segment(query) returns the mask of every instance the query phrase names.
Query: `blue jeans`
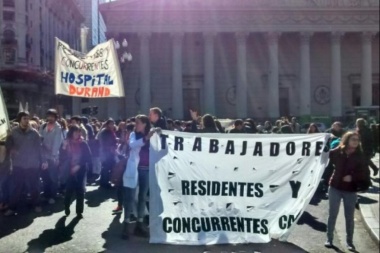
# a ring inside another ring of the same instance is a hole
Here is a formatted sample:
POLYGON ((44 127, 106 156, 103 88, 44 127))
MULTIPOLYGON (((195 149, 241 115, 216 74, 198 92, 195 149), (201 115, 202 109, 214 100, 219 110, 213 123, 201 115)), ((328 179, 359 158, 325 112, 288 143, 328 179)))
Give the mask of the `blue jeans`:
POLYGON ((328 197, 329 195, 329 213, 327 229, 327 237, 328 241, 332 242, 337 218, 341 202, 343 200, 344 209, 346 225, 346 243, 350 245, 353 243, 354 225, 354 218, 355 208, 357 197, 356 192, 352 192, 342 191, 332 187, 330 187, 328 197))
MULTIPOLYGON (((146 207, 146 203, 148 199, 149 181, 149 169, 138 169, 138 181, 139 191, 138 196, 137 213, 139 221, 144 218, 145 214, 146 207)), ((124 213, 125 221, 127 221, 129 217, 133 210, 135 193, 136 189, 128 188, 129 187, 124 187, 124 213)))
POLYGON ((41 176, 43 181, 43 186, 44 196, 49 199, 51 198, 55 198, 57 194, 59 177, 59 173, 58 168, 54 163, 54 161, 50 160, 48 160, 48 167, 46 170, 42 170, 41 172, 41 176))

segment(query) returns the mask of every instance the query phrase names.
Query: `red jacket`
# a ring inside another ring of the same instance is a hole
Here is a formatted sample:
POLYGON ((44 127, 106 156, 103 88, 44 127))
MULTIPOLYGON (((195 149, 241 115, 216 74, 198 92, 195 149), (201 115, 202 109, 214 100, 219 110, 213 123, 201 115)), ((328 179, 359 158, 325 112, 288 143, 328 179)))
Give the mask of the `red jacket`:
POLYGON ((339 190, 345 191, 356 192, 357 188, 355 182, 359 181, 363 181, 367 180, 370 174, 368 166, 364 154, 356 151, 348 156, 344 150, 339 147, 330 152, 330 161, 334 166, 334 170, 333 174, 330 179, 330 186, 331 186, 339 190), (348 175, 351 175, 353 179, 352 182, 344 182, 342 178, 348 175))

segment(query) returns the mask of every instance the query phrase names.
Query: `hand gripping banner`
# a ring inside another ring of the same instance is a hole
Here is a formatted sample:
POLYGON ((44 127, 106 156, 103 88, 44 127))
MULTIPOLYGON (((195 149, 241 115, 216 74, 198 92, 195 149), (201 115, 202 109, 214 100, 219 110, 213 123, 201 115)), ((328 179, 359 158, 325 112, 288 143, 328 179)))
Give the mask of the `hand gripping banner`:
POLYGON ((309 203, 317 188, 328 161, 328 134, 294 135, 265 135, 199 134, 164 131, 161 136, 156 135, 151 139, 150 164, 150 243, 160 243, 194 245, 249 243, 268 243, 272 238, 285 240, 309 203))

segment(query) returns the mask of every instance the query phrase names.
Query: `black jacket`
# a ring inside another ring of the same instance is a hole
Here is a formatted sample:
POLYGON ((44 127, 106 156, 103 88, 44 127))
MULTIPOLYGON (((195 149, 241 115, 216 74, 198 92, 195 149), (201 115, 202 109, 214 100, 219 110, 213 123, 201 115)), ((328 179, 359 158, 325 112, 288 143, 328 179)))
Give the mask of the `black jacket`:
POLYGON ((166 119, 165 117, 161 117, 156 123, 153 123, 153 126, 156 128, 161 128, 163 130, 168 130, 166 119))

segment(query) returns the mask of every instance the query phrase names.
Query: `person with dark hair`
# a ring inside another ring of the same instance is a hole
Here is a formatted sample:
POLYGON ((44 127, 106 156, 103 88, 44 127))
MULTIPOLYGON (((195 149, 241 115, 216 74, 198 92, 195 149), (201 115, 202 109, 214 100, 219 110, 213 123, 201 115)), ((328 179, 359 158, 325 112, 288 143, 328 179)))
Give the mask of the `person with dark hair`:
POLYGON ((15 214, 22 194, 23 187, 29 187, 31 197, 31 201, 37 213, 40 213, 42 210, 39 203, 39 176, 40 168, 47 169, 48 164, 42 155, 41 141, 40 136, 36 130, 30 127, 29 123, 30 117, 28 112, 20 112, 18 115, 19 127, 13 129, 8 137, 6 141, 6 149, 9 150, 12 163, 11 181, 12 187, 10 198, 9 208, 5 214, 5 216, 10 216, 15 214))
POLYGON ((175 121, 174 122, 174 131, 178 131, 182 132, 183 130, 181 124, 182 126, 181 121, 177 120, 175 121))
POLYGON ((83 125, 82 118, 81 116, 75 116, 71 117, 70 121, 70 125, 78 125, 81 129, 81 135, 84 140, 88 141, 88 133, 86 127, 83 125))
POLYGON ((149 188, 149 153, 150 139, 153 135, 155 131, 151 129, 150 119, 144 115, 137 115, 136 120, 135 131, 130 134, 129 142, 130 154, 127 163, 127 167, 124 173, 123 178, 124 194, 125 198, 124 205, 124 223, 122 235, 122 239, 128 239, 130 234, 129 230, 130 218, 131 212, 132 214, 135 197, 135 192, 138 185, 139 188, 137 212, 138 210, 138 221, 134 233, 136 236, 148 237, 149 233, 143 224, 147 199, 147 196, 149 188))
POLYGON ((333 123, 330 129, 328 129, 324 132, 329 133, 330 133, 334 136, 336 137, 334 138, 342 138, 342 137, 345 133, 344 129, 343 128, 343 124, 341 122, 337 121, 333 123))
POLYGON ((90 141, 94 140, 95 136, 94 131, 92 126, 89 122, 89 119, 87 117, 83 116, 81 119, 83 125, 86 130, 87 134, 87 138, 89 142, 90 141))
POLYGON ((311 123, 307 131, 307 134, 317 133, 321 133, 320 132, 316 124, 315 123, 311 123))
POLYGON ((214 119, 215 125, 217 129, 220 133, 225 133, 225 130, 222 125, 220 121, 216 119, 214 119))
POLYGON ((201 125, 199 129, 198 128, 197 121, 198 123, 198 115, 196 111, 189 110, 193 121, 192 122, 191 132, 208 133, 217 133, 219 132, 216 126, 215 121, 212 115, 208 114, 206 114, 202 117, 201 118, 201 125))
POLYGON ((105 123, 103 129, 99 132, 98 137, 99 142, 100 146, 100 156, 102 164, 101 174, 100 181, 100 186, 104 188, 111 188, 110 182, 110 174, 115 164, 115 158, 117 145, 117 141, 115 131, 115 123, 113 119, 108 119, 105 123))
POLYGON ((373 147, 374 153, 379 152, 379 144, 380 140, 379 137, 380 139, 378 124, 377 125, 375 124, 371 124, 370 127, 372 133, 373 139, 373 147))
POLYGON ((162 111, 160 108, 156 107, 152 108, 151 107, 149 114, 149 119, 152 125, 156 128, 160 128, 163 130, 168 130, 167 123, 165 118, 162 113, 162 111))
POLYGON ((369 167, 373 170, 375 176, 379 173, 379 168, 375 165, 371 159, 372 159, 374 153, 373 152, 373 137, 371 131, 367 126, 367 122, 362 118, 360 118, 356 120, 356 125, 357 127, 356 132, 360 135, 361 141, 362 146, 365 157, 369 167))
POLYGON ((285 134, 292 134, 293 132, 293 131, 290 125, 286 124, 285 123, 282 127, 281 125, 280 132, 280 133, 285 134))
POLYGON ((342 138, 342 140, 338 148, 330 151, 330 161, 334 167, 334 171, 330 179, 329 186, 329 212, 327 228, 327 239, 325 246, 329 248, 333 247, 333 240, 335 225, 339 210, 340 204, 343 198, 346 225, 346 245, 348 250, 354 251, 355 247, 353 243, 354 225, 354 215, 357 198, 357 192, 369 187, 370 182, 369 175, 369 170, 365 160, 365 157, 361 147, 359 133, 347 132, 342 138), (360 182, 366 182, 363 186, 360 182))
POLYGON ((66 190, 64 200, 64 204, 65 212, 66 216, 70 215, 70 207, 72 198, 75 192, 76 198, 76 209, 77 217, 81 218, 84 210, 84 200, 86 179, 87 167, 91 168, 92 164, 91 155, 90 149, 87 143, 81 137, 81 128, 77 125, 70 125, 66 140, 64 141, 60 151, 60 160, 61 164, 65 164, 69 175, 66 184, 66 190))
POLYGON ((257 128, 256 124, 253 119, 247 118, 249 119, 246 119, 244 123, 245 127, 245 132, 248 133, 257 133, 257 128))
POLYGON ((62 130, 62 135, 63 139, 66 139, 68 130, 68 124, 66 120, 62 118, 57 121, 60 125, 62 130))
POLYGON ((62 129, 58 122, 58 112, 54 109, 49 109, 47 112, 47 122, 42 125, 41 126, 39 131, 42 138, 42 143, 44 159, 48 161, 48 167, 42 170, 41 175, 43 182, 43 187, 44 195, 48 200, 49 204, 54 204, 57 193, 58 188, 59 172, 58 166, 59 160, 59 152, 62 142, 63 142, 62 129))
POLYGON ((171 119, 167 119, 166 122, 167 122, 167 126, 168 130, 173 131, 174 131, 174 121, 171 119))
POLYGON ((228 131, 228 133, 245 133, 244 128, 244 124, 243 120, 239 119, 238 119, 236 120, 235 120, 234 124, 234 128, 228 131))

